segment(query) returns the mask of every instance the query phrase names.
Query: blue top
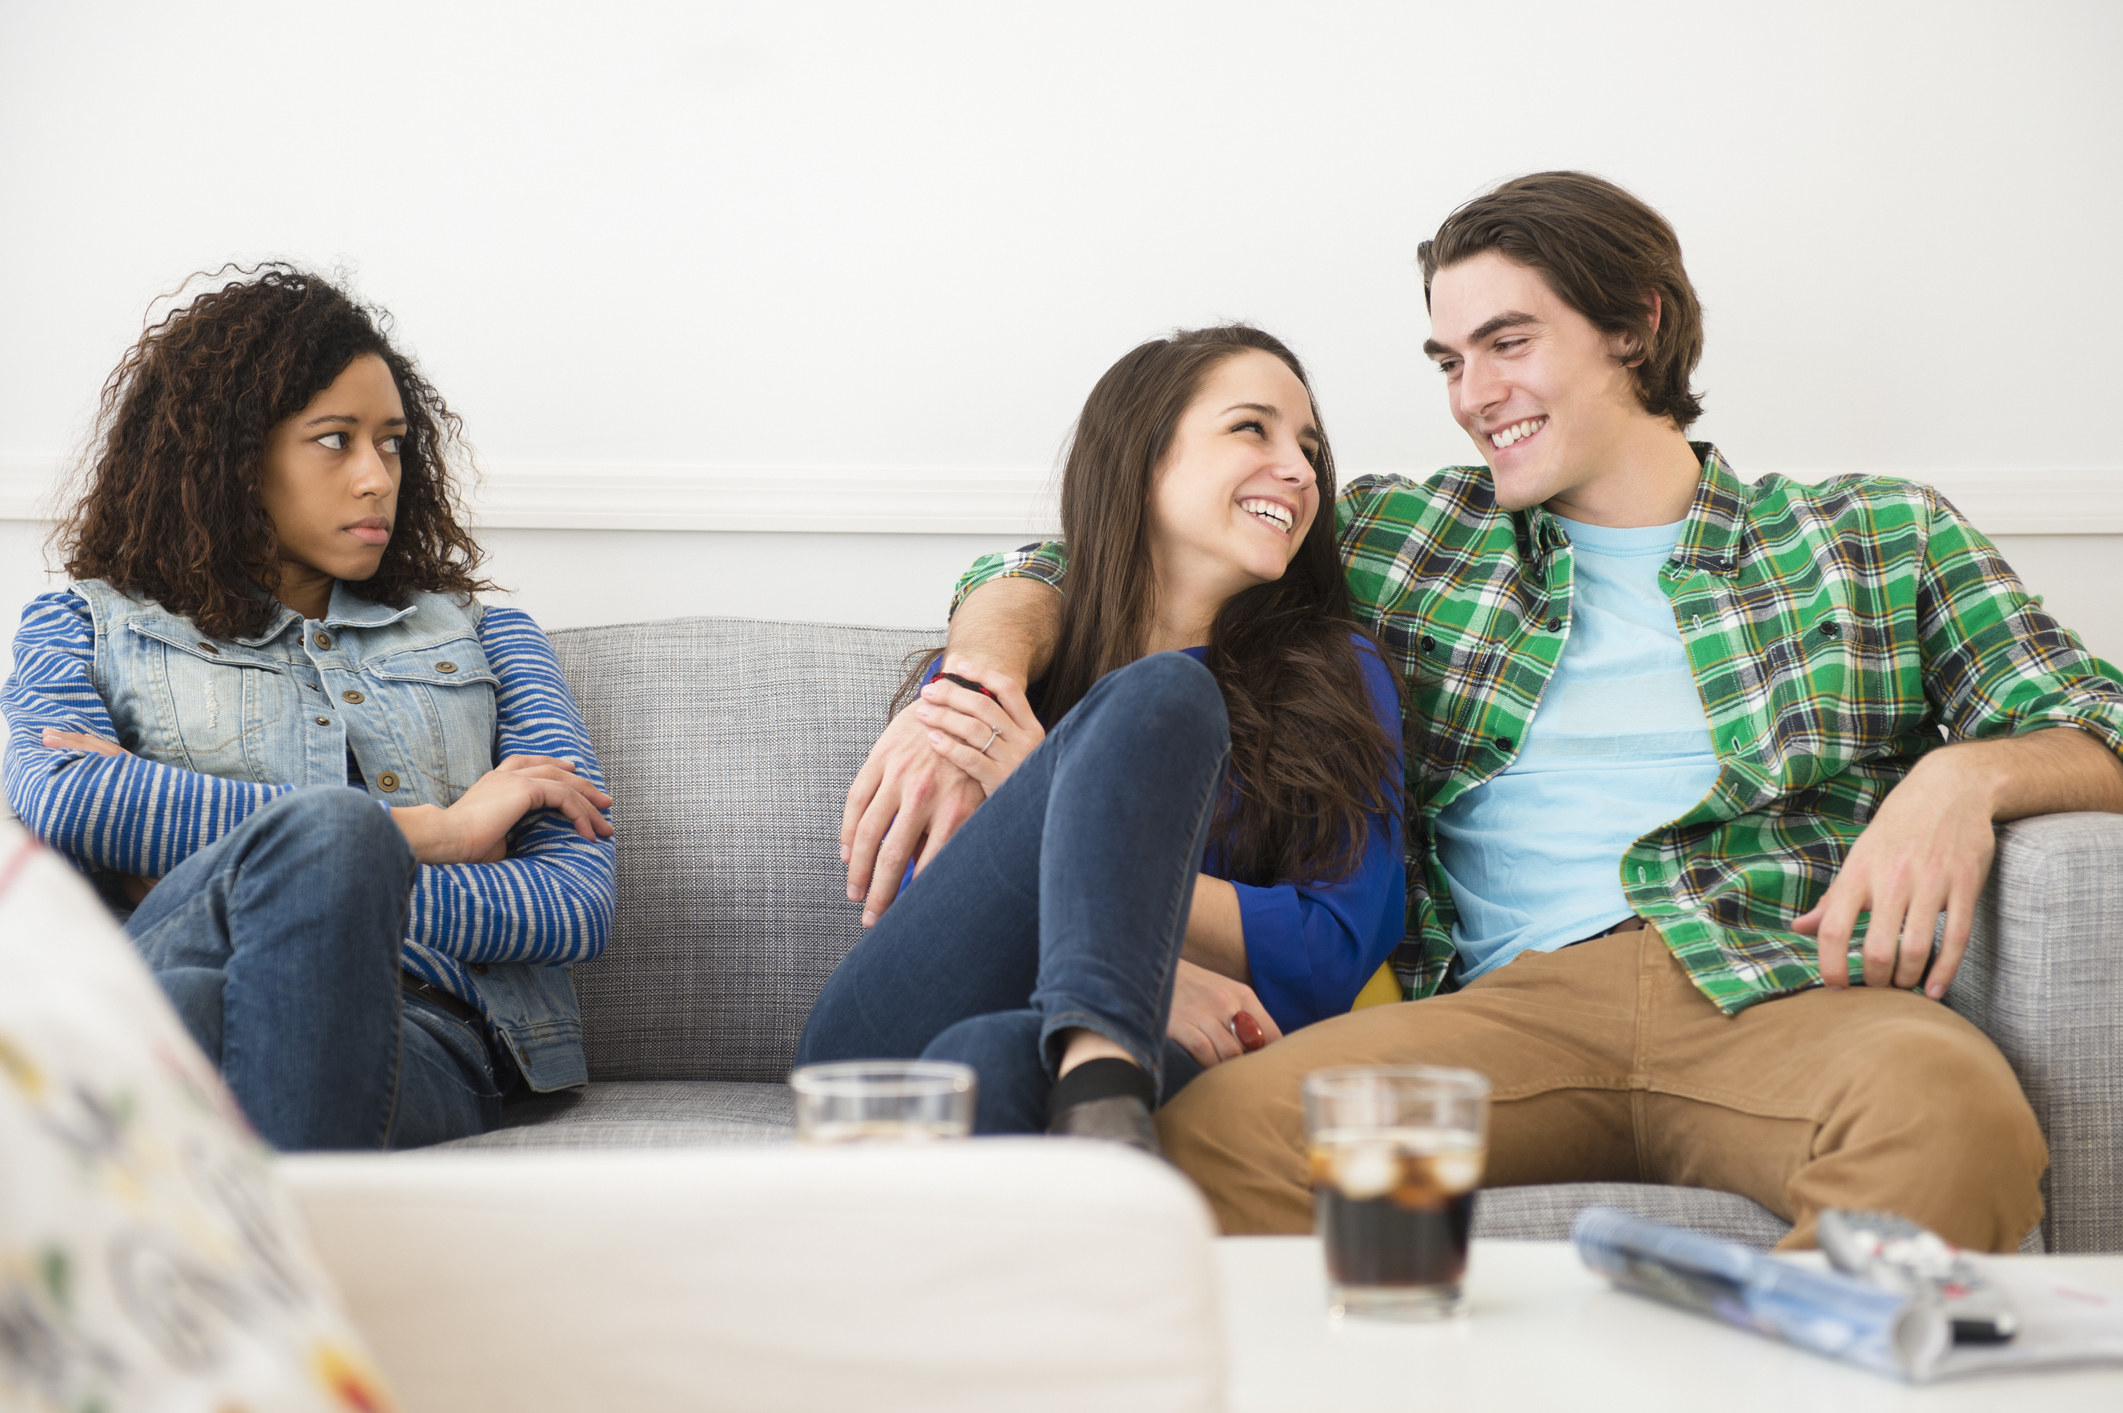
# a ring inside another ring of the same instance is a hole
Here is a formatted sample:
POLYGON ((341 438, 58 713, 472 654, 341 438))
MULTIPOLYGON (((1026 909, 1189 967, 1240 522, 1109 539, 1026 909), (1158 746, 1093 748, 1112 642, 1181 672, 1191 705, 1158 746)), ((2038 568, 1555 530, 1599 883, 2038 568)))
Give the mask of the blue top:
MULTIPOLYGON (((89 605, 77 592, 50 592, 30 601, 14 643, 14 670, 0 693, 8 730, 4 774, 8 804, 50 846, 88 869, 160 877, 294 786, 225 778, 140 757, 47 749, 41 742, 46 727, 125 743, 93 675, 98 640, 89 605)), ((475 963, 579 963, 599 956, 609 935, 614 893, 613 841, 582 839, 562 814, 548 811, 531 815, 511 833, 508 858, 498 863, 421 866, 410 903, 402 961, 406 970, 486 1010, 467 969, 475 963)), ((512 754, 539 754, 574 760, 589 778, 601 780, 593 747, 550 644, 533 620, 518 609, 487 607, 476 635, 495 677, 495 740, 464 743, 488 764, 512 754)))
POLYGON ((1470 790, 1440 812, 1436 824, 1438 854, 1459 917, 1454 929, 1457 973, 1463 982, 1494 970, 1526 950, 1554 951, 1630 917, 1619 874, 1623 854, 1636 840, 1687 812, 1711 790, 1719 771, 1707 717, 1688 664, 1673 609, 1658 585, 1658 573, 1678 543, 1683 524, 1617 529, 1557 518, 1572 543, 1572 617, 1560 659, 1515 758, 1500 775, 1470 790))
MULTIPOLYGON (((1235 881, 1252 988, 1284 1032, 1348 1011, 1357 994, 1386 960, 1405 933, 1406 884, 1399 816, 1373 816, 1361 860, 1349 876, 1331 883, 1281 883, 1261 887, 1235 881)), ((1367 693, 1394 749, 1384 783, 1387 799, 1397 799, 1404 785, 1398 679, 1367 640, 1356 639, 1367 693)), ((1213 847, 1202 868, 1207 875, 1228 879, 1228 866, 1213 847)), ((1199 661, 1207 658, 1205 646, 1182 650, 1199 661)), ((934 679, 941 663, 932 665, 924 681, 934 679)))

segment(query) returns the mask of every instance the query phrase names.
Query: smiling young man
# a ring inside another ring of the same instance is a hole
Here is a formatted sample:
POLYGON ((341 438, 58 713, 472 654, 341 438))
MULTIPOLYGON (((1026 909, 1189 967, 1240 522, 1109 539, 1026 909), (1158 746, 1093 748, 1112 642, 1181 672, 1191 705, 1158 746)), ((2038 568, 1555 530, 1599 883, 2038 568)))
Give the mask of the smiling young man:
MULTIPOLYGON (((1308 1070, 1341 1063, 1448 1063, 1483 1070, 1495 1082, 1489 1184, 1605 1180, 1676 1183, 1741 1192, 1794 1223, 1787 1245, 1808 1245, 1827 1206, 1896 1209, 1972 1248, 2011 1250, 2039 1218, 2044 1141, 2006 1061, 1980 1032, 1944 1005, 1992 859, 1994 822, 2062 810, 2123 810, 2123 683, 2028 595, 1992 546, 1929 487, 1877 478, 1742 482, 1715 447, 1685 438, 1701 407, 1688 382, 1703 347, 1699 307, 1668 223, 1624 190, 1582 173, 1546 173, 1511 181, 1455 211, 1421 252, 1436 360, 1452 411, 1483 459, 1423 481, 1362 477, 1339 500, 1338 525, 1353 601, 1398 659, 1421 750, 1410 754, 1409 933, 1394 966, 1411 1001, 1331 1018, 1203 1075, 1160 1118, 1167 1151, 1204 1187, 1228 1232, 1304 1231, 1311 1220, 1298 1084, 1308 1070)), ((852 790, 845 828, 853 895, 883 907, 869 864, 939 848, 965 807, 965 786, 914 751, 895 724, 852 790)), ((1049 546, 981 562, 962 584, 951 654, 986 670, 1036 675, 1045 656, 1064 556, 1049 546)))

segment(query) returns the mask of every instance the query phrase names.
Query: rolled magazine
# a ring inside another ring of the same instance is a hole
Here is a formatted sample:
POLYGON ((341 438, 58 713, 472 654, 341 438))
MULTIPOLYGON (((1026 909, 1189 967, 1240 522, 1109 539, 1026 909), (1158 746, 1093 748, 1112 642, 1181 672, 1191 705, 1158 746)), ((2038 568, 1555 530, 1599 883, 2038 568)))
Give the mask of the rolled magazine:
POLYGON ((2080 1283, 2058 1258, 2002 1258, 1984 1261, 1985 1275, 2005 1289, 2021 1315, 2021 1332, 2008 1344, 1954 1345, 1949 1314, 1934 1300, 1884 1288, 1840 1272, 1817 1268, 1606 1207, 1587 1207, 1573 1225, 1572 1238, 1584 1263, 1623 1288, 1897 1378, 1919 1383, 1979 1371, 2123 1362, 2123 1289, 2080 1283))

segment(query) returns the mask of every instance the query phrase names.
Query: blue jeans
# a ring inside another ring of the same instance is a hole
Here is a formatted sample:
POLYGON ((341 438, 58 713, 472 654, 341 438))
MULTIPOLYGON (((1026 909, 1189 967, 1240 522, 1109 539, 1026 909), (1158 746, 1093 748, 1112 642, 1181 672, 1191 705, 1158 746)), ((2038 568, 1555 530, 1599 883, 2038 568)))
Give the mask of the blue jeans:
POLYGON ((1177 960, 1228 760, 1228 730, 1222 696, 1207 668, 1181 653, 1163 653, 1139 660, 1100 680, 881 916, 829 979, 808 1018, 798 1062, 916 1057, 964 1061, 979 1073, 977 1132, 1041 1132, 1065 1028, 1083 1027, 1119 1043, 1170 1095, 1200 1071, 1195 1061, 1164 1036, 1177 960))
POLYGON ((416 865, 404 838, 385 811, 355 789, 318 786, 284 795, 169 872, 133 913, 125 927, 197 1044, 213 1059, 253 1127, 277 1150, 411 1148, 484 1131, 498 1124, 501 1086, 495 1059, 481 1028, 401 989, 401 938, 416 865))

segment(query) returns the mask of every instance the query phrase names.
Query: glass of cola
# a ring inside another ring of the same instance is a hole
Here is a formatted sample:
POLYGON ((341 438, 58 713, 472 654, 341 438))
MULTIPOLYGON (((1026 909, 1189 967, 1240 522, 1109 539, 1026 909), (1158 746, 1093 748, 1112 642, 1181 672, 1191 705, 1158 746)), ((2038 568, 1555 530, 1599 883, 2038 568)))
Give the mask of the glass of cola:
POLYGON ((1475 1198, 1485 1164, 1490 1084, 1483 1075, 1469 1070, 1422 1066, 1353 1066, 1314 1071, 1304 1080, 1303 1095, 1317 1227, 1325 1251, 1331 1312, 1411 1320, 1447 1318, 1465 1313, 1464 1279, 1475 1198))

